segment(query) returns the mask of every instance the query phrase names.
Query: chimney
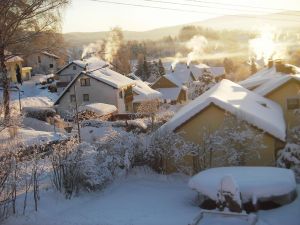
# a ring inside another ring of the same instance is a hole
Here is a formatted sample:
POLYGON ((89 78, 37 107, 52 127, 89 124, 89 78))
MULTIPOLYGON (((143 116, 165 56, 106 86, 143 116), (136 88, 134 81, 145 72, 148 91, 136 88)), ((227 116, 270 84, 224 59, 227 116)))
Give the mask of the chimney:
POLYGON ((87 69, 88 63, 86 63, 83 70, 86 71, 87 71, 87 69))
POLYGON ((283 63, 283 61, 281 60, 279 60, 275 62, 276 73, 277 72, 278 72, 286 74, 296 74, 297 72, 294 66, 287 64, 283 63))
POLYGON ((186 63, 187 69, 190 69, 190 67, 188 63, 186 63))
POLYGON ((172 65, 171 68, 172 73, 174 73, 174 69, 172 65))
POLYGON ((274 62, 273 59, 270 58, 268 61, 268 68, 272 68, 274 66, 274 62))

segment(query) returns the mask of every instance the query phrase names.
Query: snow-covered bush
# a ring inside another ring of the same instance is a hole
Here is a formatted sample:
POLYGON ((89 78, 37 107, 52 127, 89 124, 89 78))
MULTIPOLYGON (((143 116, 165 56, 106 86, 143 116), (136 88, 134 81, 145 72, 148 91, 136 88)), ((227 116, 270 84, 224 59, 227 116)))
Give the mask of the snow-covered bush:
POLYGON ((187 164, 183 161, 185 157, 195 157, 200 156, 202 151, 201 146, 187 141, 183 138, 181 134, 176 133, 169 131, 161 132, 157 131, 150 137, 150 141, 145 153, 144 153, 146 158, 151 159, 155 162, 154 166, 162 172, 167 173, 171 171, 172 167, 176 167, 176 170, 189 174, 193 173, 195 169, 192 164, 187 164))
POLYGON ((143 147, 143 145, 139 136, 132 133, 131 132, 127 133, 122 133, 112 129, 105 136, 96 141, 97 143, 98 150, 102 155, 106 155, 106 163, 109 170, 111 171, 112 175, 115 175, 118 169, 124 169, 128 170, 134 165, 135 157, 139 155, 139 153, 143 147))
POLYGON ((56 111, 52 108, 46 107, 23 107, 23 112, 24 112, 26 117, 29 117, 44 121, 47 121, 47 118, 50 117, 54 117, 56 115, 56 111))
POLYGON ((218 208, 222 211, 226 208, 227 208, 232 212, 242 212, 242 205, 241 194, 238 186, 236 182, 232 176, 230 175, 225 175, 221 180, 218 189, 217 198, 218 196, 217 204, 218 208))
POLYGON ((109 160, 107 155, 102 151, 98 151, 96 146, 86 143, 78 143, 76 139, 72 138, 65 142, 57 144, 53 148, 53 152, 50 157, 52 164, 53 170, 52 179, 53 183, 57 190, 64 193, 67 198, 71 198, 75 194, 81 189, 84 189, 89 191, 103 188, 112 178, 112 172, 111 172, 107 162, 109 160))
POLYGON ((300 182, 300 145, 297 144, 287 143, 285 147, 277 153, 277 166, 279 167, 291 169, 295 172, 295 175, 298 182, 300 182))

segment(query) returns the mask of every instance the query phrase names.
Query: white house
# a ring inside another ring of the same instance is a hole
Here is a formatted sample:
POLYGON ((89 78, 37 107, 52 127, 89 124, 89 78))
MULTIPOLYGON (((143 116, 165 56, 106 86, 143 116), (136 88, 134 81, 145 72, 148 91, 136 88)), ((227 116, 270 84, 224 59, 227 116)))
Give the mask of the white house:
POLYGON ((75 103, 77 102, 78 106, 85 105, 93 103, 103 103, 113 105, 117 107, 119 113, 132 112, 133 91, 132 90, 134 84, 134 81, 121 74, 118 73, 106 67, 101 69, 91 67, 87 67, 87 71, 83 71, 78 74, 68 85, 63 91, 58 98, 54 104, 59 114, 65 116, 72 111, 75 107, 75 103))
POLYGON ((90 59, 84 61, 80 60, 75 60, 71 62, 55 73, 58 77, 59 81, 58 80, 57 85, 58 93, 61 93, 68 85, 74 78, 77 75, 83 71, 84 71, 87 66, 89 66, 89 68, 94 68, 94 69, 103 67, 107 64, 106 62, 99 59, 94 58, 90 58, 90 59))
POLYGON ((56 72, 58 68, 58 64, 57 60, 60 58, 57 55, 44 51, 41 52, 32 54, 26 57, 26 63, 28 67, 32 67, 32 73, 35 74, 51 74, 56 72))

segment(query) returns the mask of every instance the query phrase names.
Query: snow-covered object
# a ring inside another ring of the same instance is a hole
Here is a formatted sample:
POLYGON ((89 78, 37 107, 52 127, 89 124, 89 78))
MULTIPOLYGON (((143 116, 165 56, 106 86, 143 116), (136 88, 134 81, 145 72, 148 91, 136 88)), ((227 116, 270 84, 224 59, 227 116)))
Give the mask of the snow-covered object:
POLYGON ((120 88, 125 86, 134 84, 134 81, 119 73, 108 68, 105 68, 90 72, 88 71, 83 73, 85 74, 105 83, 106 83, 116 88, 120 88))
POLYGON ((300 145, 291 143, 287 143, 284 149, 280 150, 277 154, 277 166, 281 167, 286 168, 292 169, 295 173, 296 178, 299 182, 300 180, 300 145))
POLYGON ((197 98, 185 106, 168 122, 160 129, 174 130, 179 126, 187 121, 211 104, 213 104, 223 109, 228 112, 270 134, 283 141, 286 139, 286 127, 281 107, 276 103, 257 94, 231 81, 224 79, 197 98))
POLYGON ((293 80, 300 81, 300 74, 295 74, 297 75, 284 75, 276 77, 267 81, 255 89, 253 91, 260 95, 264 96, 291 80, 293 80))
POLYGON ((199 77, 203 75, 203 73, 208 72, 215 78, 216 78, 225 74, 225 70, 224 67, 211 67, 205 64, 201 64, 195 65, 191 64, 188 66, 184 63, 178 63, 172 71, 171 67, 167 70, 167 74, 163 76, 179 87, 183 85, 187 85, 189 83, 199 79, 199 77))
POLYGON ((108 104, 100 103, 93 103, 95 104, 90 104, 78 107, 80 112, 85 111, 91 111, 98 114, 99 115, 105 115, 113 113, 117 111, 117 110, 116 106, 108 104))
POLYGON ((218 189, 218 195, 217 193, 218 199, 218 203, 224 205, 224 206, 229 208, 230 211, 241 211, 242 207, 242 203, 240 193, 239 187, 233 176, 229 175, 225 175, 221 180, 218 189))
POLYGON ((134 102, 139 102, 143 101, 148 100, 160 99, 162 96, 162 94, 158 91, 155 90, 150 87, 144 82, 142 80, 136 79, 138 80, 134 80, 135 84, 134 88, 133 86, 133 91, 138 95, 134 95, 133 103, 134 102))
POLYGON ((196 190, 202 194, 216 201, 219 199, 217 195, 220 182, 224 176, 230 174, 238 185, 240 190, 243 202, 248 202, 254 198, 259 199, 263 198, 263 199, 275 197, 289 194, 296 190, 296 184, 295 177, 293 171, 286 169, 271 167, 220 167, 206 170, 199 173, 190 179, 189 183, 189 187, 196 190))
MULTIPOLYGON (((275 78, 276 78, 289 75, 281 72, 277 72, 275 66, 274 66, 270 68, 264 68, 256 73, 252 75, 246 79, 238 83, 242 86, 248 89, 253 89, 258 87, 266 82, 267 82, 275 78)), ((300 68, 296 68, 295 66, 297 72, 300 73, 300 68)))
POLYGON ((162 98, 165 100, 177 100, 181 90, 181 88, 180 87, 176 88, 178 87, 174 88, 162 88, 156 89, 162 94, 162 98))
POLYGON ((6 63, 7 61, 7 63, 18 62, 23 62, 24 61, 21 57, 17 56, 10 56, 12 57, 7 57, 6 63))

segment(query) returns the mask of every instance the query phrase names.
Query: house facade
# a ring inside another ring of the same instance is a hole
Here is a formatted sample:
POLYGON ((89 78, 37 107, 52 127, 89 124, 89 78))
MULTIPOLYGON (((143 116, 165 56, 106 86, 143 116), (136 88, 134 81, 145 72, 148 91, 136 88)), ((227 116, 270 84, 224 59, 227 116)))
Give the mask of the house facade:
POLYGON ((66 118, 75 108, 76 102, 78 106, 86 105, 94 103, 103 103, 113 105, 117 108, 119 113, 131 112, 133 111, 132 106, 133 96, 132 89, 134 82, 130 79, 107 68, 100 71, 99 70, 91 72, 87 71, 84 71, 78 74, 68 85, 62 92, 57 100, 54 104, 59 114, 66 118))
MULTIPOLYGON (((161 131, 170 131, 178 133, 186 140, 203 146, 203 137, 207 137, 207 132, 213 133, 219 129, 226 121, 226 115, 231 115, 238 120, 242 120, 249 124, 252 130, 262 134, 263 149, 258 149, 260 157, 246 158, 245 165, 250 166, 274 166, 277 151, 282 147, 285 141, 286 131, 285 123, 282 110, 278 104, 246 89, 228 80, 224 80, 219 83, 197 98, 189 103, 176 113, 174 117, 161 128, 161 131)), ((195 165, 194 157, 187 157, 182 164, 195 165)), ((212 149, 210 157, 214 158, 218 153, 212 149)), ((224 166, 212 160, 212 166, 224 166)), ((170 162, 170 173, 174 168, 170 162)))
POLYGON ((42 52, 36 53, 29 55, 26 59, 26 63, 28 67, 32 67, 32 73, 35 74, 54 74, 58 69, 58 64, 57 60, 60 58, 54 54, 49 53, 49 52, 44 51, 42 52))

